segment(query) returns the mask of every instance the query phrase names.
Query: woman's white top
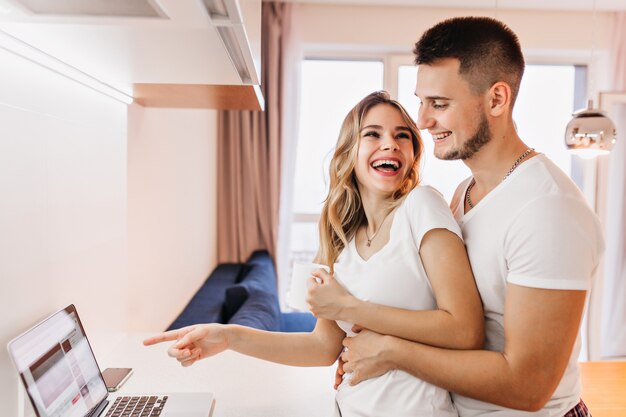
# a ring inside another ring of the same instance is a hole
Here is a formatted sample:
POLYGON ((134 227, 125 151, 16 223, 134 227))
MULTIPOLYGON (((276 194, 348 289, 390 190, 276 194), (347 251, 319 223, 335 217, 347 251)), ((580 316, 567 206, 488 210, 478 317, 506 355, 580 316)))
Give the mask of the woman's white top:
MULTIPOLYGON (((389 242, 366 261, 358 253, 353 239, 341 253, 334 266, 335 277, 351 293, 357 298, 378 304, 413 310, 432 310, 438 307, 419 255, 420 245, 423 237, 428 231, 439 228, 450 230, 461 238, 461 231, 442 195, 432 187, 421 186, 414 189, 397 208, 392 221, 389 242)), ((422 417, 456 417, 457 413, 447 391, 425 382, 399 370, 393 370, 381 376, 361 382, 355 386, 349 386, 349 374, 344 375, 344 379, 337 392, 337 401, 342 417, 369 416, 422 417)), ((338 321, 339 326, 350 336, 352 324, 338 321)))

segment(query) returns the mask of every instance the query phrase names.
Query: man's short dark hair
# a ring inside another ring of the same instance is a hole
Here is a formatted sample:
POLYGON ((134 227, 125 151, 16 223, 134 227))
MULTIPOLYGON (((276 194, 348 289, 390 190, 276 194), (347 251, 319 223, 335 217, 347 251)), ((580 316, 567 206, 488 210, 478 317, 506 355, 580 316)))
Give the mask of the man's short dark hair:
POLYGON ((457 58, 460 62, 459 72, 469 83, 473 92, 479 94, 484 93, 495 83, 501 81, 506 82, 511 87, 513 105, 517 96, 525 65, 518 37, 510 28, 503 23, 495 19, 487 17, 458 17, 442 21, 425 32, 416 44, 413 51, 415 55, 415 65, 428 65, 445 58, 457 58))

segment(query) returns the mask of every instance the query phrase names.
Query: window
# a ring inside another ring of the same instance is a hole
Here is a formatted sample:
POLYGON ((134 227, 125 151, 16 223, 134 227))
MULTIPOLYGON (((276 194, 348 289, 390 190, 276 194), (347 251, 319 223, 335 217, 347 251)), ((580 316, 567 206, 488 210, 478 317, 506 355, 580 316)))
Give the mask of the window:
MULTIPOLYGON (((381 57, 381 60, 328 60, 310 59, 303 62, 301 78, 301 93, 300 122, 294 182, 293 218, 290 239, 290 260, 311 261, 318 250, 317 222, 328 188, 328 165, 332 155, 342 121, 349 110, 362 98, 373 91, 384 89, 395 95, 413 117, 417 117, 418 101, 414 94, 416 67, 405 64, 411 62, 411 57, 381 57)), ((528 145, 547 155, 566 172, 570 172, 571 158, 563 145, 564 129, 575 106, 574 100, 584 87, 584 82, 580 84, 580 76, 584 77, 584 68, 567 65, 528 65, 514 111, 514 117, 521 137, 528 145)), ((424 131, 423 136, 425 149, 421 168, 423 183, 437 188, 449 202, 458 184, 470 175, 470 170, 460 161, 440 161, 433 156, 433 144, 428 132, 424 131)), ((280 285, 282 301, 288 284, 289 276, 282 276, 280 285)))

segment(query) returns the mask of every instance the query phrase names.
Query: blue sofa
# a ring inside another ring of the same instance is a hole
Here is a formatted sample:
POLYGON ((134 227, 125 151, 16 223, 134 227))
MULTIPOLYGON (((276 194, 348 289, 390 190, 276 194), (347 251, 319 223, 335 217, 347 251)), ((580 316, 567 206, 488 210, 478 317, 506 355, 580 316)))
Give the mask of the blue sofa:
POLYGON ((245 263, 227 263, 218 265, 201 287, 191 299, 183 311, 166 330, 171 330, 194 324, 211 322, 227 324, 237 324, 270 331, 301 332, 309 332, 315 327, 316 319, 310 313, 294 312, 284 313, 280 311, 276 281, 276 273, 271 259, 267 251, 255 251, 245 263))

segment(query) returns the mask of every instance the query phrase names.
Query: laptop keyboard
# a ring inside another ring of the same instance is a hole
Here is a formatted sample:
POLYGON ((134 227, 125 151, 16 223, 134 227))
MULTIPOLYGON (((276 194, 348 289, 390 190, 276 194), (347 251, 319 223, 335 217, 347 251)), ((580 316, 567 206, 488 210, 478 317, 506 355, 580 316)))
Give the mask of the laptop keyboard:
POLYGON ((118 397, 110 408, 105 417, 155 417, 160 415, 167 400, 168 396, 157 397, 157 396, 126 396, 122 397, 118 397))

